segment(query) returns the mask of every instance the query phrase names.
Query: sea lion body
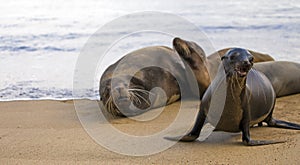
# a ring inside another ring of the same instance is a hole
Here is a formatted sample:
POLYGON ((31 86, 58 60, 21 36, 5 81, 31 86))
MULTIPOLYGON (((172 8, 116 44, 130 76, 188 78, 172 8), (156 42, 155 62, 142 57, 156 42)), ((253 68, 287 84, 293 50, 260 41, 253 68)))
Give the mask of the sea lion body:
POLYGON ((244 91, 239 87, 240 83, 233 79, 227 79, 228 86, 227 87, 227 93, 225 105, 223 113, 221 118, 216 128, 218 130, 229 132, 240 132, 240 123, 245 116, 244 108, 249 106, 250 117, 249 120, 249 127, 264 121, 272 111, 275 104, 275 100, 276 96, 271 84, 267 78, 261 73, 254 70, 250 70, 247 76, 247 80, 246 84, 244 91), (240 98, 242 93, 245 92, 246 96, 241 96, 245 98, 238 99, 236 98, 240 98))
POLYGON ((253 64, 253 57, 247 50, 239 48, 235 48, 228 51, 222 58, 222 65, 219 67, 218 74, 217 78, 213 80, 212 85, 210 85, 201 102, 200 109, 193 129, 186 135, 182 137, 166 138, 171 140, 192 141, 196 140, 199 136, 201 129, 205 123, 211 123, 215 128, 215 130, 230 132, 237 132, 242 131, 242 136, 243 142, 247 145, 261 145, 277 143, 272 141, 259 141, 251 140, 249 130, 250 126, 264 122, 268 123, 268 126, 295 129, 300 130, 300 125, 283 121, 277 120, 272 117, 272 113, 274 108, 276 96, 271 84, 266 76, 252 68, 253 64), (224 106, 221 107, 215 106, 221 104, 222 100, 217 98, 217 102, 212 98, 220 95, 220 90, 223 95, 225 92, 224 106), (222 71, 225 71, 224 76, 222 76, 222 71), (210 108, 212 107, 218 107, 216 108, 210 108))
POLYGON ((258 63, 254 64, 254 68, 265 74, 264 75, 270 80, 274 89, 277 97, 280 97, 298 93, 300 92, 300 63, 284 61, 275 61, 271 62, 266 62, 258 63))
POLYGON ((112 65, 108 67, 102 76, 100 82, 100 97, 109 113, 119 116, 125 115, 126 116, 132 116, 140 114, 150 109, 172 103, 176 101, 180 98, 180 89, 177 81, 184 81, 186 78, 186 69, 179 56, 170 48, 162 46, 154 46, 152 47, 148 47, 137 50, 128 54, 112 65), (160 88, 166 93, 163 95, 157 94, 150 90, 156 87, 160 88), (169 71, 159 67, 156 67, 155 64, 160 65, 169 69, 169 71), (144 67, 145 63, 154 65, 155 66, 144 67), (132 102, 137 108, 130 107, 132 102), (124 110, 121 112, 120 110, 122 106, 124 110))

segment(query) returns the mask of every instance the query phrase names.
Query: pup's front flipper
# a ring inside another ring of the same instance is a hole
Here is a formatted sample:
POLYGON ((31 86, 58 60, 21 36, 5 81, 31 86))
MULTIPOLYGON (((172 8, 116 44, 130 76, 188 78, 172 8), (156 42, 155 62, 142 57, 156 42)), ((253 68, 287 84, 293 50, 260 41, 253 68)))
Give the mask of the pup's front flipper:
POLYGON ((188 135, 173 137, 164 137, 164 139, 171 140, 171 141, 175 141, 190 142, 194 141, 200 136, 190 134, 186 134, 188 135))
POLYGON ((248 146, 254 146, 267 145, 280 143, 284 143, 286 141, 278 141, 264 140, 249 140, 251 141, 246 142, 248 141, 243 141, 244 144, 248 146))

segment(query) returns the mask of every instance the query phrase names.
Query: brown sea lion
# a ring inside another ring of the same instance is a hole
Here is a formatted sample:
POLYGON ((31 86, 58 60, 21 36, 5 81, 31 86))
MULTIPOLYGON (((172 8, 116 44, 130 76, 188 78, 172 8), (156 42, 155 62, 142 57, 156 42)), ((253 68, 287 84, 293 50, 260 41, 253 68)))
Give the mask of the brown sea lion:
MULTIPOLYGON (((300 93, 300 64, 293 62, 275 61, 270 55, 266 54, 259 53, 254 51, 248 50, 254 57, 254 68, 263 73, 267 76, 271 83, 276 93, 276 97, 286 96, 291 94, 300 93), (288 74, 293 73, 295 74, 288 74)), ((210 83, 215 77, 219 66, 221 62, 221 58, 224 54, 224 52, 230 48, 223 49, 206 57, 204 51, 195 43, 191 41, 186 41, 176 37, 173 41, 173 47, 184 60, 190 65, 194 72, 196 77, 200 84, 206 84, 206 86, 201 88, 201 90, 206 89, 210 83)))
POLYGON ((260 71, 266 75, 271 82, 274 89, 277 97, 280 97, 298 93, 300 93, 300 63, 284 61, 274 61, 272 62, 264 62, 255 64, 254 67, 255 69, 260 71))
MULTIPOLYGON (((133 116, 138 115, 156 107, 160 107, 177 101, 183 95, 181 95, 185 88, 193 85, 184 83, 190 83, 187 80, 192 78, 188 78, 188 70, 179 56, 173 49, 162 46, 154 46, 140 49, 129 53, 115 63, 108 67, 103 74, 100 81, 100 97, 108 112, 116 116, 133 116), (178 83, 182 81, 182 85, 178 83)), ((193 91, 188 91, 186 95, 197 95, 197 93, 193 91)), ((194 75, 191 70, 190 71, 190 75, 194 75)), ((197 81, 194 81, 196 86, 197 81)))
POLYGON ((222 62, 219 68, 217 76, 207 90, 201 102, 200 109, 197 116, 196 122, 191 131, 186 135, 182 137, 166 137, 166 139, 173 140, 178 140, 188 142, 196 140, 199 136, 201 129, 205 123, 210 123, 216 128, 214 130, 230 132, 238 132, 242 131, 242 139, 245 144, 250 146, 259 145, 264 145, 278 143, 274 141, 259 141, 250 139, 250 126, 264 122, 271 127, 276 127, 300 130, 300 125, 298 124, 288 122, 274 119, 272 115, 275 103, 276 96, 273 88, 267 77, 260 72, 252 68, 254 59, 250 52, 244 49, 238 48, 232 48, 222 58, 222 62), (225 97, 216 101, 212 98, 222 95, 223 93, 225 97), (223 106, 219 107, 221 103, 223 100, 224 102, 223 106))

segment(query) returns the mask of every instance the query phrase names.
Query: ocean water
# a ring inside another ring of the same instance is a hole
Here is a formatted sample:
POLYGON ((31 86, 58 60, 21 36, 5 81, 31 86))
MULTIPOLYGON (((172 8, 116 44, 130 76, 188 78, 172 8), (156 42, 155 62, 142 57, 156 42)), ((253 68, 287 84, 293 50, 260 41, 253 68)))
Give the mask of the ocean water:
MULTIPOLYGON (((38 0, 16 0, 14 1, 2 1, 0 9, 0 101, 17 100, 28 100, 51 99, 61 100, 75 98, 72 94, 73 82, 73 77, 78 56, 88 39, 100 28, 111 21, 124 15, 146 11, 157 11, 175 14, 189 21, 205 34, 215 49, 235 46, 247 48, 272 55, 277 60, 284 60, 300 62, 300 1, 294 0, 276 1, 272 0, 258 1, 249 0, 239 1, 227 1, 221 2, 216 0, 202 1, 195 0, 187 1, 180 0, 176 1, 167 0, 163 1, 154 0, 145 2, 137 0, 118 1, 100 0, 84 1, 80 0, 66 1, 46 0, 42 1, 38 0)), ((119 58, 126 52, 141 47, 151 45, 160 45, 171 46, 171 36, 164 34, 147 33, 147 34, 136 34, 129 37, 134 45, 120 42, 117 49, 113 52, 114 56, 103 65, 99 65, 99 73, 96 78, 100 77, 104 69, 119 58)), ((77 98, 98 99, 97 85, 96 87, 85 89, 77 98)), ((207 54, 211 54, 214 50, 203 47, 207 54)), ((125 22, 121 29, 129 25, 125 22)), ((114 30, 106 35, 114 35, 114 30)))

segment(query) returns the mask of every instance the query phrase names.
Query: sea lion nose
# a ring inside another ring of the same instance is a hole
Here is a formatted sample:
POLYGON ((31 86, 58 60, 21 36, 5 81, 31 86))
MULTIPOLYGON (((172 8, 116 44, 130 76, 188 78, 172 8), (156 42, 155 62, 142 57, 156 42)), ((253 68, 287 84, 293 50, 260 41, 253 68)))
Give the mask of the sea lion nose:
POLYGON ((243 61, 243 65, 246 66, 251 65, 251 64, 248 60, 244 60, 246 61, 243 61))
POLYGON ((242 62, 243 69, 244 68, 250 69, 252 65, 250 61, 248 60, 246 60, 242 62))
POLYGON ((241 64, 241 71, 246 72, 248 72, 250 70, 252 66, 250 62, 248 61, 242 61, 241 64))
POLYGON ((123 98, 124 97, 128 97, 128 94, 126 93, 128 93, 124 87, 116 87, 115 90, 118 96, 119 97, 123 98))

